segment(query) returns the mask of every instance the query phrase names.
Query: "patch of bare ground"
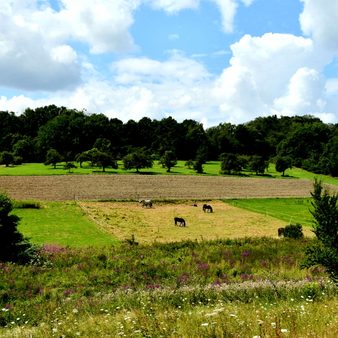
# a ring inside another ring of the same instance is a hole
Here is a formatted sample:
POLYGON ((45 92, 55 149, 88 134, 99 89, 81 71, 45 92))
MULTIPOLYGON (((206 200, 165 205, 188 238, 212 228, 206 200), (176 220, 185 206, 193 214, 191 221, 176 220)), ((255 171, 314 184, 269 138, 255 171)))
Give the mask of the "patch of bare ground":
MULTIPOLYGON (((216 199, 239 198, 309 197, 312 189, 312 182, 307 180, 287 179, 243 178, 233 177, 203 176, 137 175, 66 175, 62 176, 0 176, 0 190, 8 193, 11 198, 19 200, 52 200, 56 201, 69 200, 125 199, 136 200, 140 198, 165 199, 216 199)), ((330 186, 330 189, 337 191, 337 187, 330 186)))
MULTIPOLYGON (((198 207, 194 207, 190 201, 177 204, 169 203, 155 203, 153 208, 143 208, 136 202, 126 202, 122 203, 118 202, 79 202, 84 212, 104 230, 110 233, 115 237, 121 240, 130 238, 133 234, 138 242, 142 243, 167 242, 187 240, 209 240, 223 238, 260 237, 264 236, 273 237, 277 237, 277 228, 287 225, 282 221, 269 216, 255 213, 231 206, 221 201, 216 200, 212 201, 213 213, 205 213, 202 209, 202 203, 198 203, 198 207), (174 219, 176 216, 185 218, 186 223, 186 227, 175 226, 174 219)), ((312 234, 309 230, 305 228, 304 233, 307 237, 312 234)))

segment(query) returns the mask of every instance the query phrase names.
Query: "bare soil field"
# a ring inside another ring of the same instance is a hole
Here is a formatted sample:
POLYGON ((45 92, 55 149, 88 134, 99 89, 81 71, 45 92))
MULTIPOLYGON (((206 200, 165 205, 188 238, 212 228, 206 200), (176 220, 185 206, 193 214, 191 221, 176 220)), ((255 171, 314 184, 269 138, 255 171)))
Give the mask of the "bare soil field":
MULTIPOLYGON (((312 182, 307 180, 293 179, 247 178, 211 176, 194 176, 146 175, 65 175, 63 176, 0 176, 0 192, 6 192, 12 198, 18 200, 52 200, 56 201, 73 200, 125 199, 136 200, 141 198, 162 199, 194 199, 198 200, 209 199, 244 198, 301 197, 309 197, 312 189, 312 182)), ((331 190, 338 191, 337 187, 330 186, 331 190)))
MULTIPOLYGON (((138 202, 126 202, 122 203, 118 202, 94 202, 82 201, 78 203, 88 217, 92 219, 103 230, 111 234, 121 240, 130 239, 133 234, 136 240, 143 244, 157 242, 167 242, 187 240, 209 240, 223 238, 260 237, 264 236, 271 237, 277 237, 277 229, 286 225, 286 222, 277 219, 269 216, 259 214, 234 207, 218 200, 211 201, 214 213, 203 212, 202 207, 203 203, 197 203, 197 207, 193 206, 192 201, 187 201, 179 203, 168 203, 158 202, 151 208, 142 208, 138 202), (183 217, 186 222, 186 227, 175 226, 174 221, 174 217, 183 217)), ((304 229, 304 235, 309 237, 313 235, 309 229, 304 229)))

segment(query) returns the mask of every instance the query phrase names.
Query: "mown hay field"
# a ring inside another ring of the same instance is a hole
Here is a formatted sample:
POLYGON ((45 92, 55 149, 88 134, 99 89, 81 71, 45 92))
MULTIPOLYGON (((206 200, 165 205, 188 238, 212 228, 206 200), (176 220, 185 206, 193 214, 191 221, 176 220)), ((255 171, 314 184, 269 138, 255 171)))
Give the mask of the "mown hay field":
MULTIPOLYGON (((214 199, 211 203, 214 213, 203 212, 202 207, 203 203, 198 203, 196 208, 190 201, 178 203, 155 203, 152 208, 143 208, 136 202, 79 202, 79 204, 89 218, 96 222, 101 229, 111 234, 119 240, 130 239, 134 234, 135 240, 145 244, 150 244, 156 242, 169 242, 187 240, 210 240, 224 238, 261 237, 265 236, 272 237, 277 237, 277 229, 286 225, 286 222, 272 217, 241 209, 220 201, 214 199), (181 217, 185 219, 187 227, 175 226, 174 221, 174 217, 181 217)), ((304 232, 305 236, 311 236, 312 232, 305 227, 304 232)))
MULTIPOLYGON (((164 199, 194 199, 198 200, 207 199, 248 198, 300 197, 309 197, 312 189, 312 182, 308 180, 294 179, 246 178, 213 176, 161 175, 67 175, 63 176, 0 176, 0 191, 6 191, 11 198, 18 200, 50 200, 54 201, 73 200, 124 199, 137 200, 141 198, 164 199)), ((332 190, 338 191, 338 187, 330 186, 332 190)))

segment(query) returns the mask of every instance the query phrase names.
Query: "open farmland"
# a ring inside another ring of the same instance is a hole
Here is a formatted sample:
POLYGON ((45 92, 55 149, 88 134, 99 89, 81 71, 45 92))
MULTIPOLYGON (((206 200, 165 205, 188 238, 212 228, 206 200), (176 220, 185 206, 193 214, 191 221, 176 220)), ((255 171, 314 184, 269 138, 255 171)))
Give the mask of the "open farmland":
MULTIPOLYGON (((64 176, 0 176, 0 190, 7 192, 10 197, 17 200, 52 200, 56 201, 71 200, 124 199, 136 200, 140 198, 165 199, 214 199, 237 198, 262 198, 285 197, 309 197, 312 189, 312 182, 308 180, 292 179, 241 178, 236 177, 198 176, 174 175, 85 175, 66 175, 64 176)), ((330 189, 337 191, 338 187, 330 186, 330 189)))
MULTIPOLYGON (((212 201, 212 205, 214 209, 214 213, 204 213, 202 210, 202 202, 195 208, 190 202, 180 203, 156 203, 153 208, 143 208, 135 202, 126 202, 122 203, 116 202, 83 202, 79 203, 89 218, 95 221, 101 229, 111 234, 115 237, 121 240, 129 238, 133 235, 142 243, 167 242, 173 242, 185 240, 210 240, 224 238, 259 237, 267 236, 272 237, 277 237, 277 231, 278 227, 285 226, 286 222, 267 216, 235 207, 220 201, 212 201), (173 220, 175 216, 183 217, 187 223, 187 227, 175 227, 173 220)), ((313 235, 309 229, 304 229, 304 235, 309 236, 313 235)))

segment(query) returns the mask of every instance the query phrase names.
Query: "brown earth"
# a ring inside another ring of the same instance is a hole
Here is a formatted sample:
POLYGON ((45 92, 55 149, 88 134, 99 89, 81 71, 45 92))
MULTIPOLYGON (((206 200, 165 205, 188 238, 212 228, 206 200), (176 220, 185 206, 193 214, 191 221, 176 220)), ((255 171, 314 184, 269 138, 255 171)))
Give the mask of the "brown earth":
MULTIPOLYGON (((186 199, 190 200, 238 198, 309 197, 312 189, 312 182, 307 180, 291 179, 247 178, 211 176, 203 176, 127 175, 66 175, 64 176, 0 176, 0 191, 5 192, 12 198, 18 200, 53 200, 57 201, 68 200, 128 199, 137 200, 141 198, 162 199, 186 199)), ((337 187, 331 186, 330 189, 337 191, 337 187)))

